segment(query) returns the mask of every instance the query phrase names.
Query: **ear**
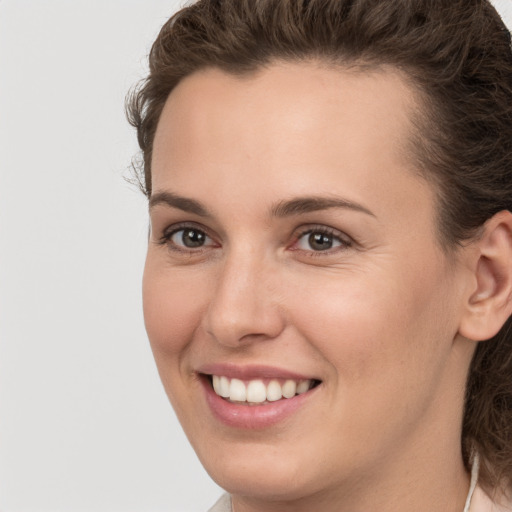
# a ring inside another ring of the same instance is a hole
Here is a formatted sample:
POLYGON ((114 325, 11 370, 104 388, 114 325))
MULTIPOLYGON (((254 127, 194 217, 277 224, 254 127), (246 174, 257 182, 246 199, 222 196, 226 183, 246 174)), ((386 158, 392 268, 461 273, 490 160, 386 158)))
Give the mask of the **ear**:
POLYGON ((483 225, 483 231, 478 239, 471 244, 471 260, 470 265, 472 276, 471 283, 464 304, 465 308, 459 328, 459 333, 466 338, 476 341, 488 340, 497 334, 512 312, 512 214, 508 211, 502 211, 496 214, 483 225))

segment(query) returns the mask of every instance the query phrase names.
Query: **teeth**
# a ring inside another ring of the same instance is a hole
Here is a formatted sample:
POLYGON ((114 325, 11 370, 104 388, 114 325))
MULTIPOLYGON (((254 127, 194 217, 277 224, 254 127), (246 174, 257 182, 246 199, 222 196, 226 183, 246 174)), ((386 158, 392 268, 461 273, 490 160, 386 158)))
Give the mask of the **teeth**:
MULTIPOLYGON (((294 380, 287 380, 284 384, 282 388, 282 393, 285 398, 290 398, 296 395, 297 385, 294 380)), ((308 384, 308 389, 309 387, 309 382, 308 384)))
POLYGON ((213 374, 212 379, 213 388, 216 394, 222 396, 220 389, 220 377, 216 375, 214 375, 213 374))
POLYGON ((246 388, 245 384, 240 380, 236 379, 232 379, 229 386, 229 399, 232 401, 242 401, 240 402, 246 401, 247 397, 246 388))
POLYGON ((230 395, 230 386, 229 379, 226 377, 222 376, 220 377, 219 386, 220 390, 219 395, 224 398, 228 398, 230 395))
POLYGON ((306 392, 310 389, 310 381, 300 381, 298 385, 296 390, 297 394, 302 394, 306 392))
POLYGON ((270 402, 280 400, 282 397, 282 390, 281 386, 277 380, 274 380, 270 381, 267 387, 267 400, 270 402))
POLYGON ((263 403, 266 399, 266 388, 263 382, 259 380, 250 381, 247 387, 247 401, 254 403, 263 403))
POLYGON ((244 402, 258 404, 277 401, 283 398, 287 399, 306 392, 313 386, 313 380, 303 380, 297 381, 289 379, 282 383, 275 379, 269 381, 267 385, 260 379, 252 380, 245 383, 242 380, 233 378, 231 380, 224 376, 213 375, 212 380, 213 388, 216 394, 233 402, 244 402))
POLYGON ((220 377, 213 374, 212 379, 213 387, 217 395, 225 398, 229 398, 230 394, 230 387, 229 380, 225 377, 220 377))

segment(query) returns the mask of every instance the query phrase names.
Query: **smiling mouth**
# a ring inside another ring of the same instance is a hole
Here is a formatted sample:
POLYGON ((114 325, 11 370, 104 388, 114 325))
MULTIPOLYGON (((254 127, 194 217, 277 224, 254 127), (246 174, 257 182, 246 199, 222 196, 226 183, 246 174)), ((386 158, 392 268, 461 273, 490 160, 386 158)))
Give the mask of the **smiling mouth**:
POLYGON ((273 403, 282 400, 286 400, 305 393, 319 385, 321 381, 314 379, 302 379, 298 380, 290 379, 255 379, 246 381, 235 378, 229 378, 225 376, 213 375, 206 375, 215 393, 215 394, 229 402, 242 405, 264 405, 273 403))

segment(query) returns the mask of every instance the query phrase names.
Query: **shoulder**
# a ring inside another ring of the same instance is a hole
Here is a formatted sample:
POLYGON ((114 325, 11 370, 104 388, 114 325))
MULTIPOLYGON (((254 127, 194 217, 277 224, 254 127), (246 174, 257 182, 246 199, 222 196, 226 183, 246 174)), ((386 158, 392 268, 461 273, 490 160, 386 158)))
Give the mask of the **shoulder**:
POLYGON ((210 508, 208 512, 232 512, 231 502, 231 498, 229 494, 223 494, 215 504, 210 508))
POLYGON ((503 495, 489 496, 481 487, 477 486, 474 491, 471 501, 469 512, 512 512, 512 501, 509 496, 508 498, 503 495))

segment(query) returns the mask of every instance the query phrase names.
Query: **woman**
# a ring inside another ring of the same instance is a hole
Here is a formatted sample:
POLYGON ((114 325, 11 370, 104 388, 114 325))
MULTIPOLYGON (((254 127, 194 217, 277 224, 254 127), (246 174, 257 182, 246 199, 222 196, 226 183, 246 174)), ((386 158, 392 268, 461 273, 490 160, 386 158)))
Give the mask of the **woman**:
POLYGON ((509 332, 512 303, 512 56, 509 34, 493 7, 485 0, 202 0, 179 12, 165 24, 151 51, 149 78, 130 99, 129 112, 145 159, 141 183, 149 199, 151 228, 143 288, 146 326, 162 382, 193 447, 212 478, 228 492, 212 511, 464 511, 511 510, 512 452, 512 338, 509 332))

